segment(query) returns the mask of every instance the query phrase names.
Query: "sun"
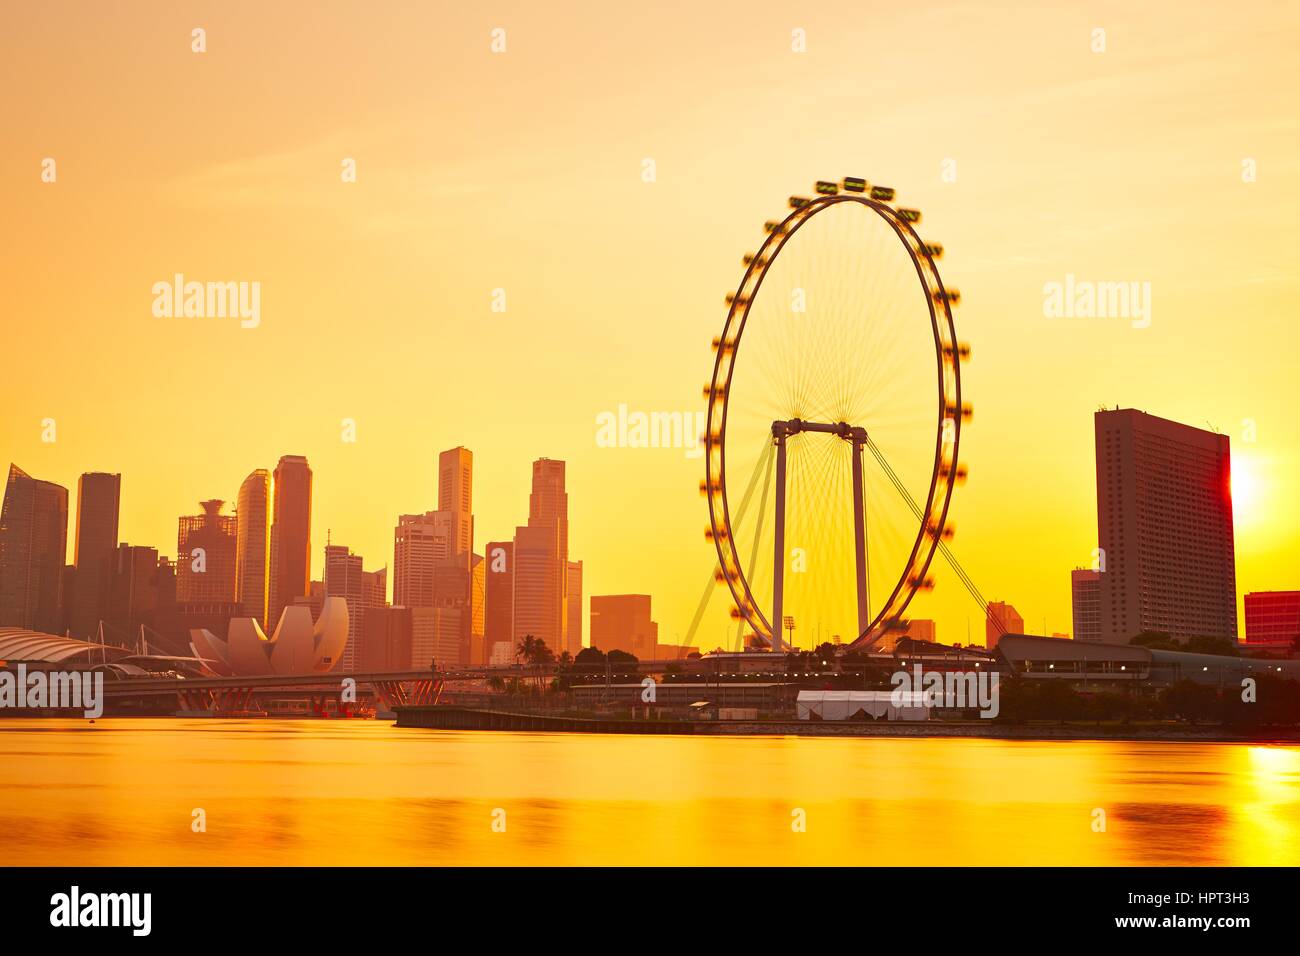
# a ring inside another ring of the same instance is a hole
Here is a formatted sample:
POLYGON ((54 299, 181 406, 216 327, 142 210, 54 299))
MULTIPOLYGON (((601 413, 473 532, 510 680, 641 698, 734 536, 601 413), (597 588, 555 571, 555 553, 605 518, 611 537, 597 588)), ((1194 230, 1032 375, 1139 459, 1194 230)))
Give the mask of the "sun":
POLYGON ((1260 517, 1261 503, 1265 490, 1261 481, 1258 462, 1248 456, 1234 456, 1231 463, 1230 490, 1233 508, 1234 524, 1241 527, 1252 524, 1260 517))

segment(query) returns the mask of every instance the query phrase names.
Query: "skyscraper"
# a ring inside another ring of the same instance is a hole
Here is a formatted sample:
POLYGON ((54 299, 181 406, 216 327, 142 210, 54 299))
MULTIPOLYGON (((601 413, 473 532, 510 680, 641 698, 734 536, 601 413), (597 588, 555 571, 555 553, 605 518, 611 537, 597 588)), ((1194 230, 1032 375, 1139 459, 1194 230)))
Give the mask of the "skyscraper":
POLYGON ((282 456, 274 472, 273 501, 273 518, 270 549, 270 577, 267 626, 273 632, 278 624, 283 608, 293 603, 297 598, 310 596, 311 575, 310 536, 312 493, 312 472, 306 458, 301 456, 282 456))
POLYGON ((329 544, 325 547, 324 570, 324 592, 326 598, 341 597, 346 601, 349 613, 348 630, 348 641, 334 669, 343 672, 355 671, 367 612, 371 607, 384 607, 385 571, 364 572, 362 556, 352 554, 346 546, 329 544))
POLYGON ((0 513, 0 626, 12 626, 52 633, 62 633, 64 616, 62 599, 67 537, 68 490, 54 483, 34 479, 11 463, 0 513))
POLYGON ((485 608, 484 623, 485 645, 484 655, 488 663, 509 663, 514 660, 515 647, 513 625, 513 554, 514 546, 512 541, 488 542, 485 547, 484 564, 484 600, 485 608))
POLYGON ((432 607, 434 603, 434 578, 438 564, 450 557, 450 545, 447 535, 435 521, 435 511, 420 515, 401 515, 394 532, 394 550, 393 571, 394 591, 393 602, 395 606, 414 607, 432 607))
POLYGON ((512 643, 516 646, 526 637, 531 636, 540 639, 557 655, 563 650, 564 608, 561 591, 563 585, 562 564, 556 559, 556 539, 552 528, 523 526, 516 529, 513 545, 513 630, 512 643))
POLYGON ((237 530, 236 579, 236 600, 240 605, 244 615, 254 618, 266 631, 272 627, 268 622, 270 543, 270 474, 264 469, 256 469, 247 476, 240 486, 236 508, 237 530))
POLYGON ((84 473, 78 481, 77 528, 74 546, 75 586, 69 626, 73 636, 85 639, 97 638, 100 620, 107 619, 109 596, 118 538, 121 475, 106 473, 84 473))
POLYGON ((988 602, 986 618, 986 647, 991 650, 995 649, 1001 636, 1006 633, 1019 634, 1024 634, 1024 622, 1022 617, 1011 604, 1001 602, 988 602))
POLYGON ((473 455, 467 448, 457 447, 438 454, 438 508, 425 514, 401 515, 394 533, 394 605, 415 608, 440 608, 448 614, 413 616, 415 654, 437 654, 440 661, 448 663, 472 663, 483 657, 484 591, 482 560, 473 553, 474 525, 472 506, 473 455), (454 624, 462 629, 454 644, 448 636, 448 628, 454 624), (437 627, 436 643, 430 629, 437 627))
POLYGON ((160 631, 158 613, 162 600, 159 554, 155 548, 122 543, 117 546, 114 556, 106 619, 116 631, 115 637, 139 638, 141 625, 160 631))
POLYGON ((584 564, 580 561, 567 561, 566 580, 567 624, 565 639, 565 648, 574 658, 582 650, 583 614, 582 575, 584 564))
POLYGON ((517 528, 514 543, 514 579, 513 640, 516 645, 526 636, 540 638, 557 655, 567 648, 568 612, 567 601, 568 541, 567 495, 565 491, 565 462, 542 458, 534 462, 527 526, 517 528))
POLYGON ((235 602, 236 589, 237 522, 235 517, 220 514, 224 502, 218 498, 200 502, 203 512, 198 515, 179 518, 177 575, 177 603, 228 604, 235 602))
POLYGON ((382 607, 387 604, 387 567, 371 572, 363 572, 363 594, 366 608, 382 607))
POLYGON ((439 453, 438 515, 443 515, 452 559, 467 562, 467 557, 473 550, 472 476, 473 466, 473 454, 465 447, 458 447, 439 453))
POLYGON ((1095 425, 1098 532, 1101 552, 1101 633, 1107 642, 1126 643, 1143 632, 1162 633, 1181 641, 1196 636, 1237 639, 1234 548, 1229 437, 1152 416, 1130 408, 1096 412, 1095 425))
POLYGON ((1074 639, 1081 641, 1100 642, 1102 638, 1101 625, 1100 571, 1088 569, 1074 569, 1071 573, 1072 610, 1074 639))
POLYGON ((416 667, 428 667, 428 661, 413 663, 413 642, 412 609, 404 607, 391 607, 380 606, 370 608, 366 611, 364 625, 360 632, 360 642, 355 652, 356 668, 362 672, 380 673, 410 670, 416 667))

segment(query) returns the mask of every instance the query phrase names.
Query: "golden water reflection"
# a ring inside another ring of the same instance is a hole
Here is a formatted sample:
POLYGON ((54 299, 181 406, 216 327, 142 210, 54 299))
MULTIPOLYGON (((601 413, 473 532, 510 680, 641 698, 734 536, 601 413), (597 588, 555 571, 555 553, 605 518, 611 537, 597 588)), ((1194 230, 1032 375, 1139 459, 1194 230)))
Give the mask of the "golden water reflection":
POLYGON ((163 720, 0 721, 0 831, 7 865, 826 864, 848 865, 1223 864, 1295 865, 1300 862, 1300 748, 1225 744, 772 737, 714 738, 440 732, 398 729, 386 722, 163 720), (191 831, 194 809, 206 811, 206 833, 191 831), (1105 811, 1106 832, 1094 832, 1095 808, 1105 811), (791 828, 797 809, 806 813, 806 833, 791 828), (496 810, 504 810, 505 833, 492 829, 496 810))

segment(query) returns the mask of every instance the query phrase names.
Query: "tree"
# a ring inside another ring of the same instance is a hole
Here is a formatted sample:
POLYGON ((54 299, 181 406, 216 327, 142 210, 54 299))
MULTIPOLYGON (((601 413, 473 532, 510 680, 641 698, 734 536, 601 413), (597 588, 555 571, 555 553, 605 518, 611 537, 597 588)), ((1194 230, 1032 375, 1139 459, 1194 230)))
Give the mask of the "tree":
POLYGON ((1232 639, 1200 636, 1195 636, 1188 639, 1185 649, 1187 652, 1226 656, 1238 656, 1240 652, 1236 641, 1232 639))
POLYGON ((1154 649, 1167 650, 1180 650, 1184 649, 1168 634, 1161 632, 1143 632, 1132 638, 1130 644, 1154 649))
POLYGON ((636 673, 639 665, 638 658, 629 653, 616 649, 610 651, 608 655, 608 661, 612 671, 619 674, 636 673))
MULTIPOLYGON (((541 639, 527 634, 520 642, 516 651, 516 658, 526 665, 539 669, 543 666, 554 661, 554 654, 548 645, 541 639)), ((542 680, 540 675, 535 675, 535 681, 539 691, 542 686, 542 680)))
POLYGON ((1161 699, 1162 706, 1166 713, 1177 718, 1186 720, 1194 726, 1201 721, 1214 720, 1218 707, 1217 693, 1213 687, 1185 679, 1172 685, 1163 692, 1161 699))
POLYGON ((580 650, 575 659, 575 663, 579 665, 599 665, 603 667, 607 656, 597 647, 593 646, 589 646, 580 650))

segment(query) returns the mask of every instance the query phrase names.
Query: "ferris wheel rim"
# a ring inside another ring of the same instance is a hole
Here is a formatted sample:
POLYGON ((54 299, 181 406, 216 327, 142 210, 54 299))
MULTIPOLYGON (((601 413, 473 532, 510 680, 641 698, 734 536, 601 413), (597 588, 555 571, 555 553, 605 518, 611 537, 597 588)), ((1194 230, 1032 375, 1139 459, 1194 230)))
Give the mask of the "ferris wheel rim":
POLYGON ((756 632, 778 642, 761 604, 754 599, 751 583, 735 544, 726 479, 726 440, 731 386, 736 361, 749 315, 769 271, 793 235, 818 214, 846 201, 866 207, 891 227, 911 261, 927 303, 935 351, 938 424, 929 490, 912 548, 891 593, 851 645, 862 643, 883 623, 898 621, 923 583, 944 534, 956 480, 961 426, 965 408, 961 400, 960 361, 950 298, 931 251, 908 221, 891 205, 864 194, 833 194, 802 201, 772 230, 748 264, 728 310, 708 392, 704 489, 709 502, 711 532, 718 554, 720 570, 741 614, 756 632), (951 460, 944 462, 945 433, 952 421, 951 460), (934 494, 942 481, 942 496, 934 494), (720 390, 719 375, 726 373, 720 390))

